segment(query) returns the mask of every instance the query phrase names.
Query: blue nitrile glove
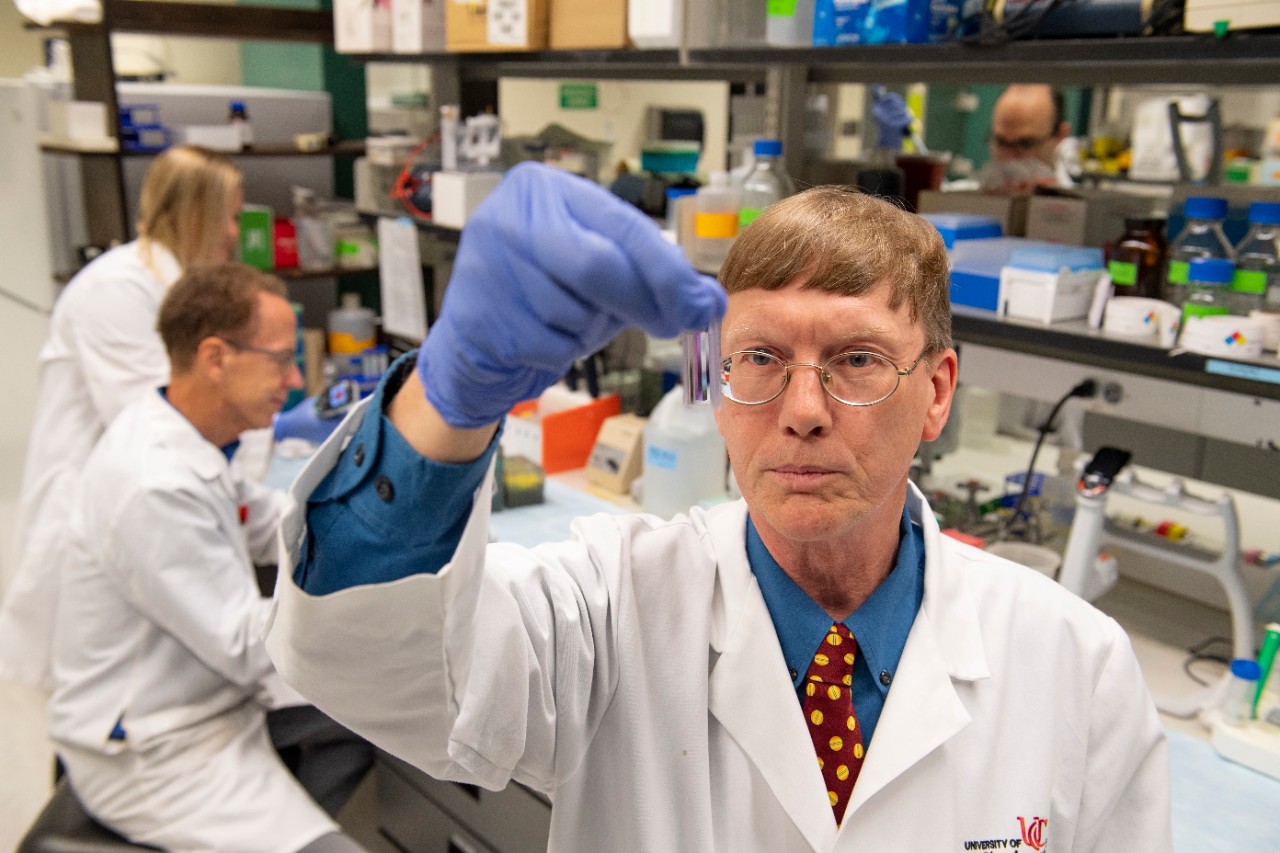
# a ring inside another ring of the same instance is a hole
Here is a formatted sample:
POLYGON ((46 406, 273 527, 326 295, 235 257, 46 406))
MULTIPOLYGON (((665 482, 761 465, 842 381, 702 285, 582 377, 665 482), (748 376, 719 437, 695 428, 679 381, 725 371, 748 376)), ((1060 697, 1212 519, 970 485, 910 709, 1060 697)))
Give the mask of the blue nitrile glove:
POLYGON ((497 421, 518 401, 533 398, 561 378, 575 360, 595 353, 628 326, 638 326, 658 337, 673 337, 682 330, 704 328, 724 314, 725 293, 716 281, 693 270, 681 249, 667 242, 648 218, 595 183, 539 164, 523 163, 510 170, 498 188, 481 204, 463 231, 441 314, 419 353, 417 366, 428 399, 449 425, 473 429, 497 421))
POLYGON ((914 116, 907 107, 904 99, 899 93, 888 90, 881 86, 876 86, 873 90, 872 116, 877 125, 878 130, 877 139, 879 148, 886 148, 897 151, 901 148, 902 140, 914 121, 914 116))
POLYGON ((301 438, 316 444, 322 444, 343 419, 343 414, 324 418, 318 413, 315 395, 304 399, 291 408, 275 415, 273 426, 273 432, 276 442, 291 438, 301 438))

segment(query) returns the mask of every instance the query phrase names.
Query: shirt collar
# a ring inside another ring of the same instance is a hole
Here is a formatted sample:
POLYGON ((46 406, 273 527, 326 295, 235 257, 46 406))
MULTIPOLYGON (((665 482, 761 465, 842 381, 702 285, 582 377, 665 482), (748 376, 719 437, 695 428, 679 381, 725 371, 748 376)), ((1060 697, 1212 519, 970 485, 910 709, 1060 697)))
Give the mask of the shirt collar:
MULTIPOLYGON (((888 576, 844 623, 854 636, 871 672, 895 674, 906 640, 923 598, 924 551, 922 528, 912 522, 904 505, 900 529, 900 543, 895 564, 888 576)), ((831 617, 790 578, 769 552, 748 515, 746 536, 748 561, 760 587, 780 642, 793 681, 798 688, 808 667, 808 662, 833 623, 831 617)), ((874 679, 882 694, 887 694, 887 679, 874 679)))

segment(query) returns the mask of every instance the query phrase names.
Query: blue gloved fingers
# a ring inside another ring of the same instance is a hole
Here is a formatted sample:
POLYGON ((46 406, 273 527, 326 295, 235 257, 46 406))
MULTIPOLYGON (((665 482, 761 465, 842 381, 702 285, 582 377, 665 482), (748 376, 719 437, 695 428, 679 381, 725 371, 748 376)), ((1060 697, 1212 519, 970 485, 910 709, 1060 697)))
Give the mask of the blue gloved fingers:
MULTIPOLYGON (((715 281, 694 271, 681 249, 667 242, 653 223, 639 211, 590 181, 539 165, 523 163, 510 171, 495 197, 509 189, 509 202, 524 212, 535 232, 513 238, 526 240, 536 264, 557 284, 578 294, 585 303, 610 311, 626 325, 638 325, 653 334, 669 338, 685 328, 702 328, 724 313, 724 293, 715 281)), ((507 223, 511 218, 497 216, 507 223)))
POLYGON ((343 414, 330 417, 321 417, 316 409, 316 397, 312 396, 306 398, 291 408, 276 415, 273 421, 273 436, 277 442, 290 438, 301 438, 316 444, 323 443, 343 419, 343 414))

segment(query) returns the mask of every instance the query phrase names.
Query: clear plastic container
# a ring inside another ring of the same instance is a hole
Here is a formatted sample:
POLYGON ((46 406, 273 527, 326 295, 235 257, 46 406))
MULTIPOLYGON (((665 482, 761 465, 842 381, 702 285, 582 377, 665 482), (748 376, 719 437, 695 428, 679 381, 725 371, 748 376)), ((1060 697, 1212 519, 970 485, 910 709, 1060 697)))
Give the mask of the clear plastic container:
POLYGON ((361 305, 359 295, 355 293, 343 294, 341 306, 331 311, 328 316, 328 349, 331 354, 362 356, 365 350, 375 345, 375 316, 373 311, 361 305))
POLYGON ((780 46, 809 46, 813 44, 815 0, 766 0, 766 40, 768 44, 780 46))
POLYGON ((1168 252, 1168 266, 1165 282, 1165 298, 1176 304, 1184 304, 1189 271, 1189 263, 1195 258, 1213 258, 1234 259, 1234 251, 1222 230, 1222 224, 1227 212, 1227 203, 1225 199, 1212 197, 1188 197, 1184 209, 1186 221, 1183 229, 1170 244, 1168 252))
POLYGON ((781 159, 782 144, 779 140, 763 139, 755 142, 753 149, 755 162, 750 173, 746 177, 742 185, 739 212, 739 230, 746 228, 768 206, 794 193, 795 187, 781 159))
POLYGON ((1234 265, 1231 261, 1219 258, 1195 258, 1189 262, 1188 280, 1184 286, 1183 317, 1184 321, 1189 317, 1200 317, 1229 314, 1228 294, 1234 273, 1234 265))
POLYGON ((699 189, 695 197, 694 236, 690 258, 699 269, 710 272, 718 270, 737 236, 739 211, 739 193, 729 186, 727 171, 711 172, 709 184, 699 189))
POLYGON ((651 413, 644 431, 645 456, 642 507, 644 511, 668 518, 702 501, 726 493, 727 452, 716 425, 712 406, 684 404, 684 390, 678 385, 666 394, 651 413))
POLYGON ((1236 269, 1231 295, 1233 313, 1245 315, 1257 309, 1280 312, 1280 202, 1253 202, 1249 209, 1250 230, 1236 248, 1236 269))
POLYGON ((1223 700, 1222 713, 1224 721, 1231 724, 1240 725, 1251 719, 1254 700, 1261 673, 1259 665, 1256 661, 1245 658, 1238 658, 1231 661, 1229 678, 1226 693, 1223 700))

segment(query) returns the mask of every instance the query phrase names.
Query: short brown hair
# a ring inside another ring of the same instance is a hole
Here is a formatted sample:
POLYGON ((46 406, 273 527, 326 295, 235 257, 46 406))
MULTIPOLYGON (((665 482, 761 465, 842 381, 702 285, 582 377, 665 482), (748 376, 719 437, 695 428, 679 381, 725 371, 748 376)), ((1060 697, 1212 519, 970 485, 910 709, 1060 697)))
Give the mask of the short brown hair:
POLYGON ((890 287, 889 306, 908 305, 911 319, 924 325, 926 353, 935 354, 952 346, 948 259, 943 241, 936 229, 925 220, 887 201, 849 187, 829 185, 810 189, 771 205, 736 239, 720 271, 720 280, 729 293, 756 288, 778 290, 803 275, 810 276, 803 287, 849 296, 863 295, 884 283, 890 287))
POLYGON ((238 212, 230 209, 234 193, 242 188, 241 172, 226 157, 192 146, 172 146, 156 157, 144 179, 140 195, 136 227, 144 247, 150 242, 161 244, 172 252, 183 269, 207 262, 227 240, 227 220, 238 212))
POLYGON ((287 299, 286 287, 279 278, 243 264, 230 263, 196 268, 185 273, 167 293, 160 308, 157 327, 168 353, 172 372, 176 374, 190 370, 200 344, 207 337, 224 337, 238 342, 250 337, 256 332, 258 293, 265 293, 287 299))

